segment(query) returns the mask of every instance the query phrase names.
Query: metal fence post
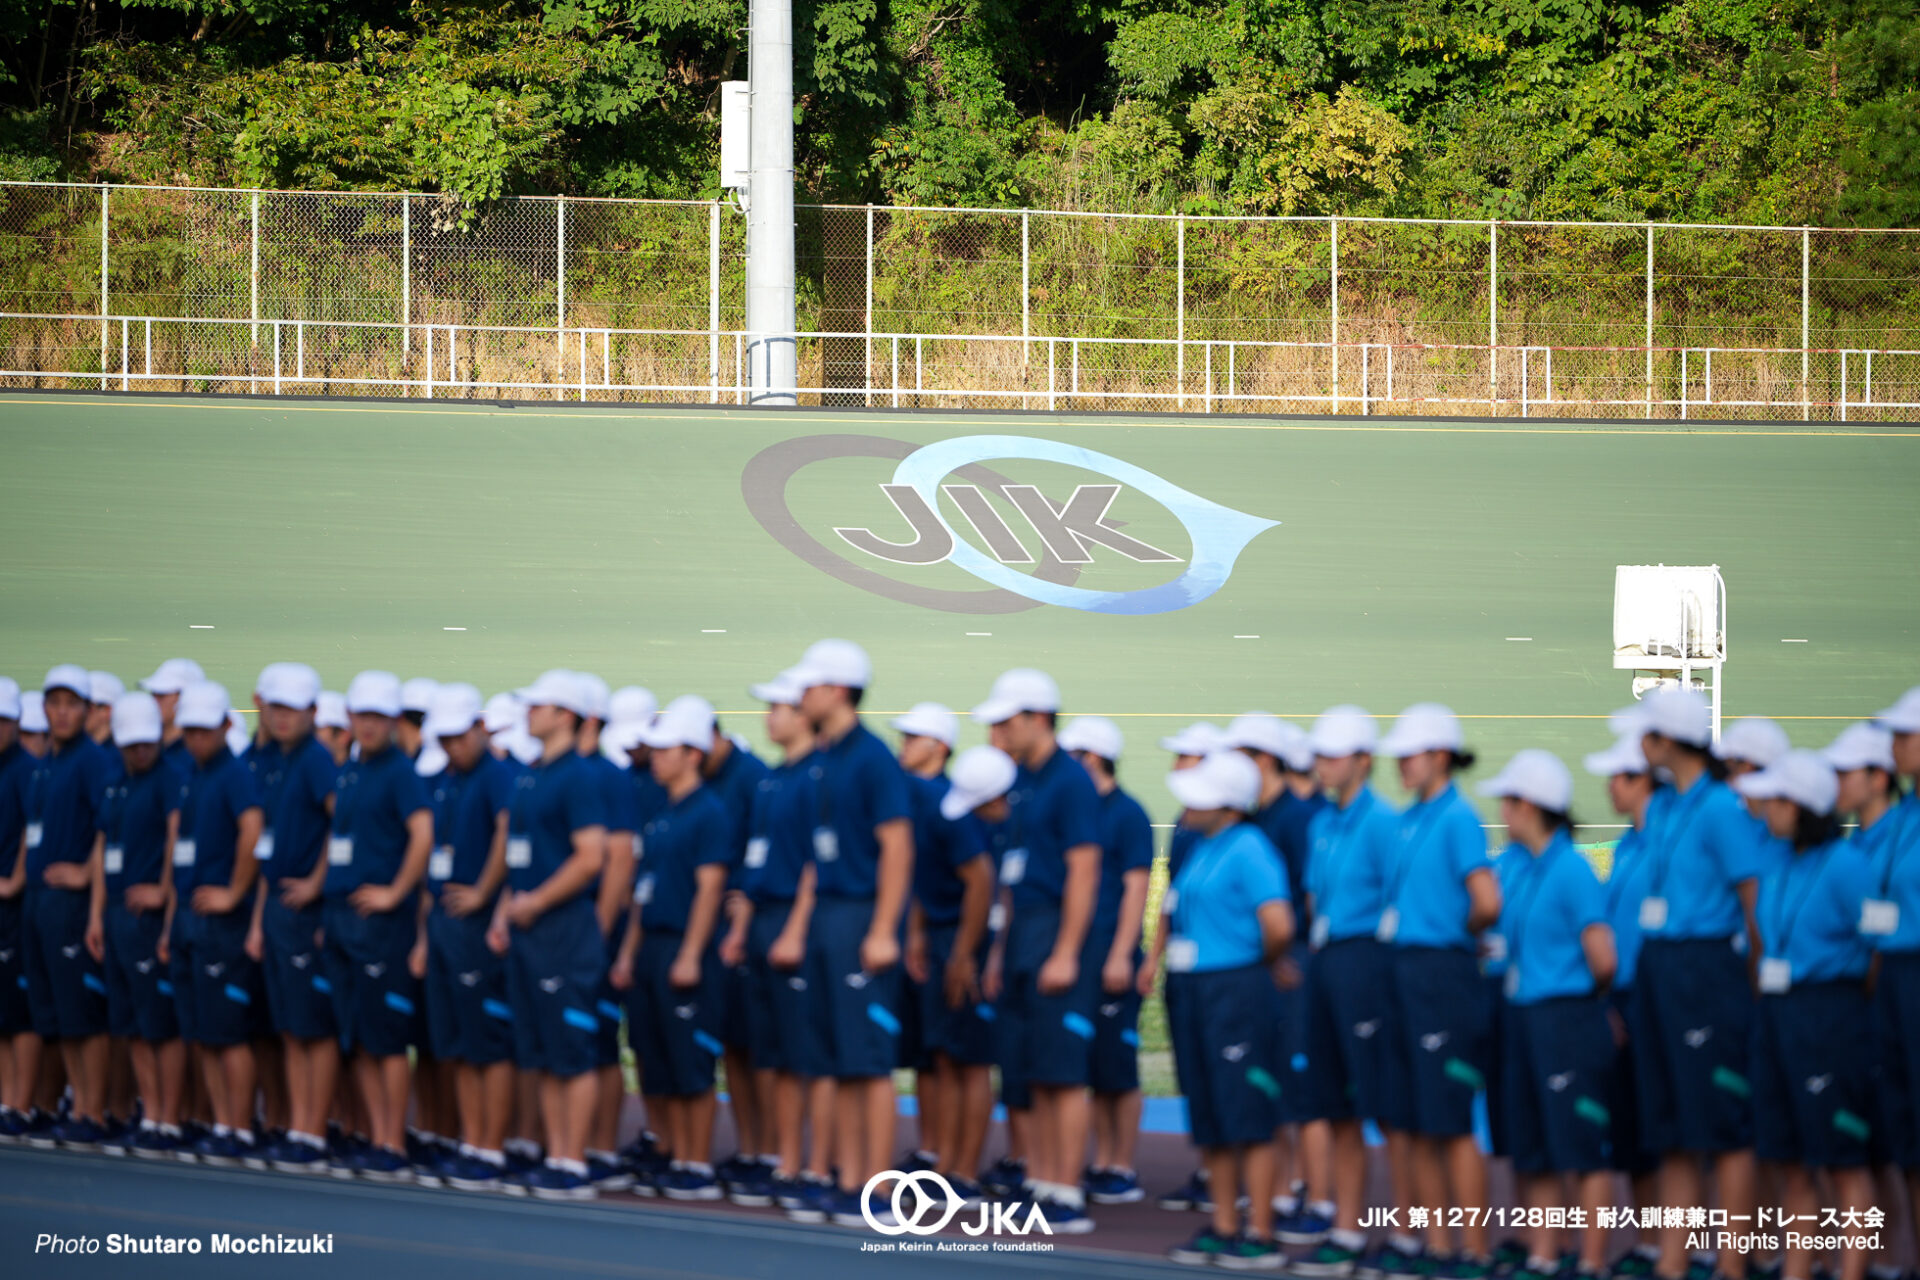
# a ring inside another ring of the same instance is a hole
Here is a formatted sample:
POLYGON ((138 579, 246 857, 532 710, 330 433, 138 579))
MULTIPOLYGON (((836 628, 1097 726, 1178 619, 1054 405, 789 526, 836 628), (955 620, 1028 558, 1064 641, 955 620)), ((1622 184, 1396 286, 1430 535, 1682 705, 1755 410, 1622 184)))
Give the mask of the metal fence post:
POLYGON ((1498 258, 1497 235, 1497 222, 1489 220, 1489 325, 1488 346, 1489 368, 1489 416, 1499 416, 1499 403, 1497 380, 1498 374, 1497 301, 1497 268, 1498 258))
MULTIPOLYGON (((557 401, 563 398, 565 346, 564 342, 566 295, 565 279, 566 259, 566 235, 565 196, 556 197, 556 373, 554 397, 557 401)), ((585 399, 585 358, 584 331, 580 353, 581 398, 585 399)))
POLYGON ((401 319, 403 327, 403 356, 411 353, 411 196, 402 195, 402 298, 401 319))
POLYGON ((874 244, 875 218, 874 207, 869 203, 866 209, 864 333, 864 364, 865 404, 871 408, 873 384, 872 373, 874 244))
POLYGON ((1023 210, 1021 214, 1021 308, 1023 364, 1030 362, 1030 211, 1023 210))
POLYGON ((107 389, 109 287, 109 258, 110 190, 109 185, 101 184, 100 304, 100 390, 107 389))
POLYGON ((1810 228, 1802 228, 1801 351, 1801 382, 1803 419, 1811 420, 1809 377, 1810 373, 1809 353, 1810 341, 1810 228))
POLYGON ((1653 415, 1654 387, 1654 227, 1650 222, 1646 228, 1645 294, 1645 340, 1646 418, 1651 419, 1653 415))
POLYGON ((1331 255, 1330 278, 1331 322, 1330 339, 1331 363, 1331 412, 1338 414, 1340 401, 1339 358, 1339 270, 1338 219, 1330 216, 1330 243, 1331 255))
POLYGON ((250 330, 252 345, 258 347, 259 297, 259 252, 260 192, 256 190, 252 195, 251 206, 251 267, 250 330))
POLYGON ((713 403, 719 403, 720 370, 718 366, 720 342, 721 230, 721 203, 716 200, 709 205, 709 341, 710 391, 713 403))
POLYGON ((1185 220, 1183 215, 1176 219, 1177 254, 1176 267, 1176 337, 1177 407, 1184 411, 1185 307, 1184 281, 1185 277, 1185 220))

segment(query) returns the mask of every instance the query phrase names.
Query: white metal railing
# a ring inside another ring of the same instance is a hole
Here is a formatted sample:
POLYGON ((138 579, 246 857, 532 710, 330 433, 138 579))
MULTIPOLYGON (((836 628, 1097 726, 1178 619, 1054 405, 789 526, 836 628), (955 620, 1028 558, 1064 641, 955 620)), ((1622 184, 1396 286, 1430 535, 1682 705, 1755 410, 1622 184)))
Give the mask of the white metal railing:
MULTIPOLYGON (((1332 412, 1482 411, 1495 416, 1662 414, 1686 419, 1754 409, 1775 417, 1810 407, 1837 417, 1920 410, 1920 350, 1490 346, 1470 344, 1071 337, 1031 335, 808 332, 800 334, 802 398, 884 408, 948 407, 988 403, 1049 410, 1149 408, 1204 413, 1293 409, 1332 412), (1816 394, 1798 375, 1816 359, 1837 369, 1836 395, 1816 394), (1791 378, 1762 368, 1767 360, 1784 362, 1791 378), (1893 396, 1887 395, 1889 363, 1897 367, 1893 396)), ((718 404, 747 404, 746 351, 755 336, 739 331, 516 326, 0 312, 0 328, 19 320, 64 327, 74 338, 34 367, 0 367, 0 380, 19 385, 100 390, 243 390, 256 394, 381 394, 427 398, 673 399, 718 404), (93 365, 92 331, 98 326, 100 361, 93 365)))

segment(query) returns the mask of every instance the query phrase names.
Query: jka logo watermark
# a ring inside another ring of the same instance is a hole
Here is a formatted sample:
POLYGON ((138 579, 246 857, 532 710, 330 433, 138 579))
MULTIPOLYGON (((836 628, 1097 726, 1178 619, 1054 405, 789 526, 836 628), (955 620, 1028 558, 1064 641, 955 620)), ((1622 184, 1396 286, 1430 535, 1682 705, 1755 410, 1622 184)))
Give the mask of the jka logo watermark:
MULTIPOLYGON (((933 1236, 945 1230, 962 1211, 965 1205, 944 1176, 928 1169, 909 1173, 888 1169, 871 1177, 861 1190, 860 1205, 862 1216, 873 1230, 886 1236, 933 1236), (893 1183, 890 1202, 891 1220, 883 1219, 874 1212, 872 1201, 877 1188, 891 1179, 893 1183), (907 1211, 906 1197, 910 1189, 914 1194, 911 1216, 907 1211)), ((977 1220, 960 1222, 961 1230, 970 1236, 1024 1236, 1035 1229, 1049 1237, 1053 1232, 1036 1202, 987 1202, 979 1203, 977 1220)))

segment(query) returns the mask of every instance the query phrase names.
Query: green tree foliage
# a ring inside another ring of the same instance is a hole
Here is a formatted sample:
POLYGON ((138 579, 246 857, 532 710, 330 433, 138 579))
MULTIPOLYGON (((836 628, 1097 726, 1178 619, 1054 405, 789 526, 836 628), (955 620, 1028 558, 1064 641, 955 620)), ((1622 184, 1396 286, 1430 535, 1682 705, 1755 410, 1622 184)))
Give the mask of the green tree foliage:
MULTIPOLYGON (((1241 212, 1912 225, 1920 221, 1920 0, 794 0, 798 170, 807 193, 826 200, 1241 212)), ((0 176, 442 191, 468 220, 501 195, 525 191, 690 197, 714 194, 720 82, 746 76, 747 0, 0 0, 0 176)))

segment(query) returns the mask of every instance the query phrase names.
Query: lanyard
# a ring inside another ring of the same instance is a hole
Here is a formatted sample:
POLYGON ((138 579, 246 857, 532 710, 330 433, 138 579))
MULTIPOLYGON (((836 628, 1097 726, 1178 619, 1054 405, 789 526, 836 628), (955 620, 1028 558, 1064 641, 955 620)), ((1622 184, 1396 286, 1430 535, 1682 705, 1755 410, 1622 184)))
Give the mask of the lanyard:
POLYGON ((1421 806, 1430 810, 1415 826, 1414 835, 1402 841, 1402 847, 1395 864, 1394 874, 1382 903, 1389 905, 1397 903, 1399 893, 1418 853, 1424 850, 1442 820, 1442 807, 1447 801, 1452 788, 1450 783, 1438 796, 1421 806))
POLYGON ((1655 897, 1666 899, 1667 882, 1675 849, 1681 842, 1681 837, 1690 833, 1693 825, 1697 821, 1707 788, 1712 785, 1712 779, 1704 774, 1696 782, 1692 792, 1682 795, 1676 792, 1677 803, 1688 805, 1685 824, 1670 838, 1663 838, 1660 844, 1660 858, 1653 881, 1655 897))
POLYGON ((1915 814, 1920 812, 1920 801, 1909 799, 1884 814, 1874 826, 1863 831, 1855 838, 1860 839, 1886 825, 1887 831, 1879 838, 1889 841, 1888 864, 1880 886, 1879 899, 1889 899, 1897 872, 1914 843, 1920 843, 1920 839, 1903 842, 1903 838, 1909 834, 1907 828, 1914 826, 1915 814))
POLYGON ((1831 845, 1823 847, 1816 859, 1804 854, 1796 854, 1779 870, 1774 918, 1776 941, 1767 948, 1768 954, 1784 957, 1788 951, 1792 934, 1800 918, 1818 886, 1831 852, 1831 845), (1793 880, 1799 878, 1794 874, 1802 862, 1812 862, 1814 867, 1805 890, 1799 895, 1800 899, 1790 918, 1786 913, 1789 886, 1793 880))
POLYGON ((1532 864, 1524 887, 1530 890, 1524 909, 1518 906, 1519 894, 1514 894, 1513 927, 1506 931, 1510 967, 1524 971, 1521 960, 1525 927, 1549 876, 1552 862, 1560 855, 1560 841, 1557 836, 1537 857, 1520 845, 1514 846, 1521 856, 1528 858, 1532 864))
POLYGON ((1313 859, 1309 879, 1316 902, 1316 914, 1327 915, 1331 910, 1331 898, 1337 868, 1333 865, 1336 861, 1344 863, 1347 857, 1346 836, 1360 824, 1362 805, 1371 806, 1373 798, 1370 788, 1363 787, 1343 810, 1336 802, 1329 809, 1328 853, 1338 853, 1340 857, 1313 859))
POLYGON ((1631 828, 1616 845, 1614 860, 1608 883, 1608 917, 1610 921, 1617 917, 1621 896, 1625 890, 1627 880, 1638 868, 1638 863, 1644 856, 1638 830, 1631 828), (1634 856, 1631 863, 1622 855, 1631 838, 1634 856))

